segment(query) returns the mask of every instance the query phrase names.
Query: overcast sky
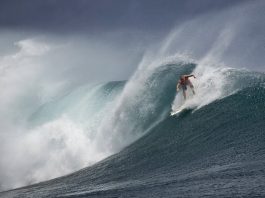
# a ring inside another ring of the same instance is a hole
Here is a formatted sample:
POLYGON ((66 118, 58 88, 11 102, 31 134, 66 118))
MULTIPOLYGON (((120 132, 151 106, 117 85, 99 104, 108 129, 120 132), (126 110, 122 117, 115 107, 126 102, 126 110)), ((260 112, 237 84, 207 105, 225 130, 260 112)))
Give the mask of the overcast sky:
POLYGON ((162 32, 172 27, 172 26, 206 12, 215 11, 230 7, 236 4, 245 2, 245 0, 157 0, 22 0, 1 0, 0 5, 0 27, 10 29, 44 31, 55 33, 68 33, 84 32, 92 34, 101 33, 107 31, 114 31, 118 29, 123 29, 145 31, 153 31, 162 32))
POLYGON ((181 29, 183 34, 172 45, 179 47, 172 52, 186 51, 199 55, 205 54, 209 51, 226 24, 235 19, 234 27, 242 22, 247 21, 244 28, 237 28, 236 36, 229 50, 226 50, 228 64, 237 65, 250 65, 260 70, 263 66, 264 61, 263 54, 265 50, 262 44, 262 39, 265 32, 264 11, 261 7, 265 5, 263 0, 0 0, 0 55, 9 54, 17 49, 16 42, 26 39, 46 37, 49 43, 61 45, 62 43, 66 45, 55 53, 51 52, 54 57, 45 58, 51 60, 51 66, 59 65, 58 61, 52 62, 53 58, 60 60, 61 68, 65 68, 67 63, 71 64, 72 70, 79 72, 76 79, 87 79, 90 73, 92 79, 112 80, 128 79, 135 70, 147 50, 159 50, 160 46, 152 46, 166 39, 172 30, 181 29), (252 8, 255 2, 260 3, 252 8), (244 7, 248 9, 236 9, 240 7, 244 7))

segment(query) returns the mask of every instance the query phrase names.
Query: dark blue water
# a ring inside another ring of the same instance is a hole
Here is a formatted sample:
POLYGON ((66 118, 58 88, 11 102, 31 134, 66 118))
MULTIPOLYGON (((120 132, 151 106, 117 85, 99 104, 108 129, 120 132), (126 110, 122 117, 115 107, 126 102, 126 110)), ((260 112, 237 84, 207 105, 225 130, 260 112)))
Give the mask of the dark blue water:
MULTIPOLYGON (((238 88, 233 94, 215 101, 195 111, 191 110, 184 110, 179 116, 173 117, 168 116, 142 137, 118 153, 92 166, 69 175, 45 182, 6 192, 0 193, 0 197, 265 197, 265 85, 264 74, 256 74, 248 72, 236 72, 229 75, 237 82, 232 85, 238 88)), ((166 94, 158 98, 156 112, 164 108, 170 110, 170 105, 174 97, 175 81, 170 76, 170 70, 159 70, 151 77, 154 81, 158 80, 166 82, 163 86, 166 94)), ((151 116, 141 123, 145 129, 155 118, 151 116)), ((157 86, 153 86, 150 92, 156 91, 157 86)), ((193 65, 189 69, 193 69, 193 65)))

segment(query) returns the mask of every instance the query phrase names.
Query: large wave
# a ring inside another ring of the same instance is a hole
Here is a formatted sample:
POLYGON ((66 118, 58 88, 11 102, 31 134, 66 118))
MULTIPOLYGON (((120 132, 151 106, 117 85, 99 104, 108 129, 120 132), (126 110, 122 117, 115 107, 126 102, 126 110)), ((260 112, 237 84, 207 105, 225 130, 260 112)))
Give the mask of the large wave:
MULTIPOLYGON (((13 96, 12 100, 3 100, 1 104, 2 111, 7 113, 3 119, 6 123, 6 133, 1 134, 2 138, 1 151, 5 153, 15 153, 15 155, 6 156, 2 158, 1 163, 2 170, 1 177, 5 178, 1 185, 3 189, 35 183, 67 174, 93 164, 111 155, 120 151, 144 135, 151 132, 158 125, 168 119, 169 111, 180 106, 182 99, 182 94, 176 94, 176 83, 181 75, 192 73, 198 77, 193 81, 197 94, 185 103, 186 107, 196 111, 204 106, 228 96, 246 87, 253 87, 264 81, 263 74, 230 68, 222 66, 212 66, 210 62, 202 61, 197 63, 193 60, 182 55, 177 55, 159 59, 153 59, 147 56, 140 64, 137 70, 130 80, 125 81, 80 85, 70 89, 64 89, 64 83, 60 83, 56 86, 48 89, 43 88, 43 83, 28 86, 28 82, 23 82, 22 86, 28 88, 22 91, 17 88, 20 77, 6 78, 5 84, 17 84, 11 87, 11 93, 6 92, 6 96, 3 95, 3 99, 7 96, 13 96), (11 105, 15 108, 13 112, 5 107, 11 105), (19 160, 18 165, 12 163, 19 160)), ((29 63, 25 54, 32 56, 37 55, 22 51, 10 59, 16 63, 16 61, 29 63)), ((25 78, 34 79, 39 75, 35 73, 21 73, 25 78)), ((5 76, 14 77, 14 68, 6 68, 5 76)), ((41 49, 37 56, 49 48, 41 46, 41 49)), ((10 63, 7 57, 4 61, 10 63)))
MULTIPOLYGON (((151 196, 183 197, 207 195, 231 196, 236 193, 242 195, 264 195, 264 184, 265 178, 262 172, 265 158, 264 132, 264 115, 265 77, 264 73, 259 73, 229 68, 222 68, 210 70, 206 67, 190 63, 176 62, 167 63, 152 69, 144 78, 138 78, 137 73, 126 85, 122 82, 109 83, 105 85, 97 85, 92 88, 84 87, 77 90, 56 102, 42 106, 35 117, 43 118, 53 110, 53 120, 60 114, 68 114, 72 120, 93 119, 97 120, 96 115, 100 115, 99 129, 92 140, 102 142, 103 146, 94 150, 92 154, 103 152, 107 156, 105 148, 108 154, 116 152, 143 135, 140 139, 116 154, 92 166, 71 175, 17 190, 11 192, 12 196, 56 196, 60 195, 69 196, 100 196, 105 197, 121 195, 132 196, 142 197, 151 196), (175 96, 175 86, 179 75, 192 72, 197 75, 197 79, 194 83, 197 91, 203 93, 195 95, 192 104, 197 106, 195 111, 185 111, 177 117, 170 117, 171 104, 175 96), (94 101, 96 105, 91 110, 86 100, 92 95, 103 99, 103 103, 99 100, 94 101), (204 100, 210 97, 206 94, 215 94, 210 100, 204 100), (114 96, 114 103, 106 104, 114 96), (80 111, 82 115, 78 118, 80 111), (137 89, 133 86, 137 84, 137 89), (64 107, 68 107, 66 111, 64 107)), ((56 135, 48 134, 49 140, 67 143, 57 131, 56 135)), ((42 124, 49 121, 40 119, 34 123, 42 124)), ((93 144, 87 143, 85 149, 90 149, 93 144)), ((70 127, 69 133, 74 133, 78 133, 70 127)), ((87 139, 86 134, 79 139, 87 139)), ((55 150, 64 145, 54 144, 58 146, 55 150)), ((45 136, 40 139, 45 142, 45 136)), ((71 160, 76 160, 74 155, 71 160)), ((4 196, 10 195, 3 192, 4 196)), ((83 150, 75 150, 79 152, 83 150)))
POLYGON ((175 93, 174 88, 177 75, 183 72, 191 72, 196 64, 180 61, 171 58, 156 65, 143 74, 140 69, 129 82, 122 81, 92 84, 71 87, 64 81, 49 79, 46 73, 42 58, 50 49, 48 45, 31 40, 26 40, 18 43, 19 51, 2 58, 0 63, 2 68, 1 83, 2 90, 1 95, 2 99, 0 104, 2 124, 1 143, 1 151, 3 155, 1 162, 1 189, 12 188, 34 183, 64 175, 92 164, 110 155, 119 151, 149 131, 167 115, 170 105, 165 106, 165 101, 169 105, 175 93), (172 94, 168 96, 164 95, 165 91, 172 94), (157 80, 166 78, 162 83, 157 80), (5 85, 9 89, 4 89, 5 85))

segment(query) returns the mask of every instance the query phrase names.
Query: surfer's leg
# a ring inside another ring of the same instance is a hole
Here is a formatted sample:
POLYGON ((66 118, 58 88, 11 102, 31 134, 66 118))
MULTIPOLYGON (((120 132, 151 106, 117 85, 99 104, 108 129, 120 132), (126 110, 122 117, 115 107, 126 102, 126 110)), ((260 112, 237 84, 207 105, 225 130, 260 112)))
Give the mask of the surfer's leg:
POLYGON ((186 93, 187 87, 185 83, 183 86, 182 84, 182 88, 184 100, 186 100, 186 93))
POLYGON ((193 84, 190 82, 189 85, 194 95, 195 95, 195 92, 193 84))
POLYGON ((186 93, 187 87, 184 83, 184 85, 182 85, 182 88, 184 100, 186 100, 186 93))
POLYGON ((186 92, 184 88, 183 90, 183 95, 185 101, 186 99, 186 92))
POLYGON ((195 95, 195 91, 193 86, 190 86, 191 89, 194 95, 195 95))
POLYGON ((191 81, 189 80, 187 80, 187 86, 188 84, 191 89, 194 95, 195 95, 195 92, 194 87, 191 81))

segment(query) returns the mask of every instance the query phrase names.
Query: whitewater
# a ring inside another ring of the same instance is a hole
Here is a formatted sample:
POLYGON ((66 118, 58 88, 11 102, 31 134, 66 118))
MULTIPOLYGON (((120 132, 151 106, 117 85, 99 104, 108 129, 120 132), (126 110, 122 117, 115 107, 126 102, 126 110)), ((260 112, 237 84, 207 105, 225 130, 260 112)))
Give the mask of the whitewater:
MULTIPOLYGON (((214 197, 265 197, 265 191, 265 132, 265 75, 263 71, 251 70, 239 61, 235 65, 226 63, 234 56, 229 53, 234 50, 233 44, 236 40, 243 41, 237 37, 245 24, 239 23, 237 18, 221 24, 224 16, 234 16, 246 10, 249 6, 222 12, 209 21, 209 14, 183 24, 170 32, 168 36, 159 43, 154 44, 144 55, 132 76, 127 80, 71 83, 67 78, 54 79, 53 74, 60 71, 45 60, 61 47, 32 38, 13 43, 18 48, 15 52, 1 56, 0 61, 0 104, 1 118, 0 149, 1 155, 0 168, 0 197, 214 197), (197 79, 191 79, 197 93, 185 103, 186 109, 176 116, 170 116, 170 112, 180 107, 184 101, 181 93, 176 93, 176 84, 182 74, 194 74, 197 79), (217 30, 210 30, 209 35, 215 35, 210 43, 203 43, 201 33, 213 24, 217 24, 217 30), (191 39, 187 39, 191 29, 199 29, 191 35, 191 39), (208 48, 201 53, 200 48, 208 48), (204 24, 200 28, 196 24, 204 24), (196 54, 197 49, 200 53, 196 54)), ((252 9, 260 8, 258 3, 252 9)))

